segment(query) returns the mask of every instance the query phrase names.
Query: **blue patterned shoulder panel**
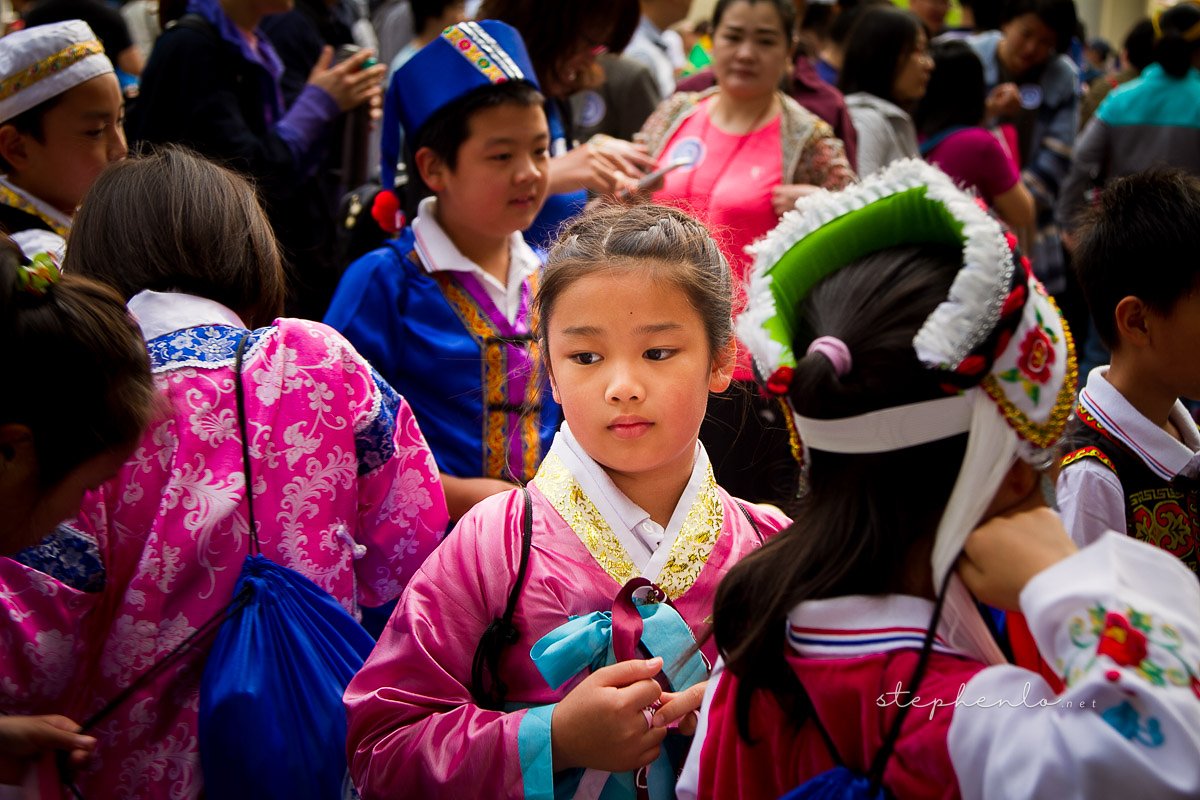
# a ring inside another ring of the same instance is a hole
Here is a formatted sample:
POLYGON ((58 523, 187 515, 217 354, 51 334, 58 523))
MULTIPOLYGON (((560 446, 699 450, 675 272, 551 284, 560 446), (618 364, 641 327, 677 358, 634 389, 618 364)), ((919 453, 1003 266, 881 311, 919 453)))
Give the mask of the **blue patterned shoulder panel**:
POLYGON ((371 377, 379 393, 380 403, 374 418, 361 430, 356 433, 356 449, 358 460, 358 475, 365 475, 385 464, 395 454, 394 439, 397 413, 401 397, 373 367, 370 371, 371 377))
POLYGON ((66 585, 83 592, 96 593, 103 590, 106 582, 106 574, 97 543, 93 537, 63 522, 48 536, 40 542, 15 554, 12 558, 25 566, 50 576, 66 585))
MULTIPOLYGON (((185 367, 196 367, 212 369, 228 366, 234 363, 239 341, 246 331, 238 327, 223 325, 205 325, 174 331, 146 342, 153 372, 158 372, 185 367)), ((273 332, 276 328, 263 328, 249 332, 250 340, 246 356, 247 361, 264 336, 273 332)))

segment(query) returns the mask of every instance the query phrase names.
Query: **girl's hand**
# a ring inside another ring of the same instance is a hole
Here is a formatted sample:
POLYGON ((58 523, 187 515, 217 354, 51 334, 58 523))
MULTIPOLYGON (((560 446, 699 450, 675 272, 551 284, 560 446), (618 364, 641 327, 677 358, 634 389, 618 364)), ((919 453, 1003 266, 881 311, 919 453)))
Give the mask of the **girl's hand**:
POLYGON ((66 717, 53 715, 49 716, 0 716, 0 784, 20 784, 31 763, 46 752, 61 750, 70 751, 71 762, 77 766, 84 764, 96 746, 96 738, 78 734, 80 726, 66 717))
POLYGON ((332 97, 342 111, 348 111, 364 103, 368 103, 373 117, 377 116, 381 106, 382 90, 381 82, 386 72, 386 65, 378 64, 364 69, 363 65, 372 55, 371 50, 363 49, 336 65, 330 67, 334 53, 331 47, 325 46, 309 77, 307 82, 324 90, 332 97))
POLYGON ((820 190, 817 186, 809 184, 783 184, 772 188, 772 207, 777 216, 781 216, 788 211, 793 210, 798 199, 820 190))
POLYGON ((1007 610, 1019 610, 1019 595, 1029 580, 1042 571, 1075 553, 1078 549, 1067 534, 1057 513, 1046 507, 1038 497, 1008 512, 991 518, 969 536, 958 566, 959 577, 977 599, 995 607, 1007 610))
POLYGON ((666 728, 678 719, 678 732, 688 736, 694 735, 698 724, 698 714, 707 686, 707 680, 696 684, 681 692, 674 693, 664 692, 662 696, 662 705, 654 715, 652 724, 656 727, 666 728))
POLYGON ((662 658, 646 660, 628 660, 597 670, 567 694, 554 709, 551 722, 552 732, 553 766, 555 771, 580 767, 615 772, 635 770, 650 763, 658 756, 660 745, 667 732, 665 727, 652 727, 645 709, 661 697, 661 688, 652 678, 662 669, 662 658))

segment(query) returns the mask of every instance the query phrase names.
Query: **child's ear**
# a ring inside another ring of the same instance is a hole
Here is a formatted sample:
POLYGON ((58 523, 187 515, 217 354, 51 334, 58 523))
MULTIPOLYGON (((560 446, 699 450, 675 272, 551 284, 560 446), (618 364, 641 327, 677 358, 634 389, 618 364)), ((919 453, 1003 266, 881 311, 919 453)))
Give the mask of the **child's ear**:
POLYGON ((549 360, 546 359, 547 374, 551 389, 553 400, 561 405, 562 403, 556 380, 549 364, 549 360))
POLYGON ((446 175, 449 171, 448 165, 434 150, 428 147, 421 147, 413 156, 418 172, 426 185, 435 193, 443 191, 446 187, 446 175))
POLYGON ((14 126, 10 124, 0 125, 0 156, 12 167, 14 172, 20 172, 26 164, 28 159, 24 135, 14 126))
POLYGON ((715 354, 711 365, 709 389, 710 392, 721 392, 727 389, 731 382, 736 360, 737 341, 731 338, 727 345, 715 354))
POLYGON ((1115 326, 1119 341, 1138 347, 1146 346, 1150 342, 1148 308, 1140 298, 1133 296, 1126 296, 1117 303, 1114 313, 1115 326))

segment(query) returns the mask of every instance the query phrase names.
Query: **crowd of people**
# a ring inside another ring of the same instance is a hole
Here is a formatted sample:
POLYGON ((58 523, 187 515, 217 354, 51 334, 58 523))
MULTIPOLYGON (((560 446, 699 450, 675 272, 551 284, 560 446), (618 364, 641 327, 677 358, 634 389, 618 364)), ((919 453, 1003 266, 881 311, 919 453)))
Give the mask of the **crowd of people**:
POLYGON ((203 796, 605 798, 1188 798, 1200 795, 1200 404, 1200 274, 1190 249, 1200 237, 1200 2, 1178 1, 1132 26, 1119 51, 1083 31, 1073 0, 962 1, 961 28, 948 25, 948 0, 716 0, 698 25, 688 0, 336 0, 36 1, 0 40, 0 335, 9 363, 0 417, 0 797, 198 798, 203 796))

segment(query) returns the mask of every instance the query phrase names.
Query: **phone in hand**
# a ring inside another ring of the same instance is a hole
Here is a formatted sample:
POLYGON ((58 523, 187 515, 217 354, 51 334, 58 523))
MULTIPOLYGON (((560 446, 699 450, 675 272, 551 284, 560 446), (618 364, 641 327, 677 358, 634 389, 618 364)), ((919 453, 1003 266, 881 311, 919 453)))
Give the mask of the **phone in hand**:
POLYGON ((634 194, 650 189, 665 175, 679 168, 693 164, 690 158, 676 158, 667 164, 642 177, 637 183, 635 189, 631 190, 625 189, 617 193, 617 198, 623 200, 628 199, 634 194))

